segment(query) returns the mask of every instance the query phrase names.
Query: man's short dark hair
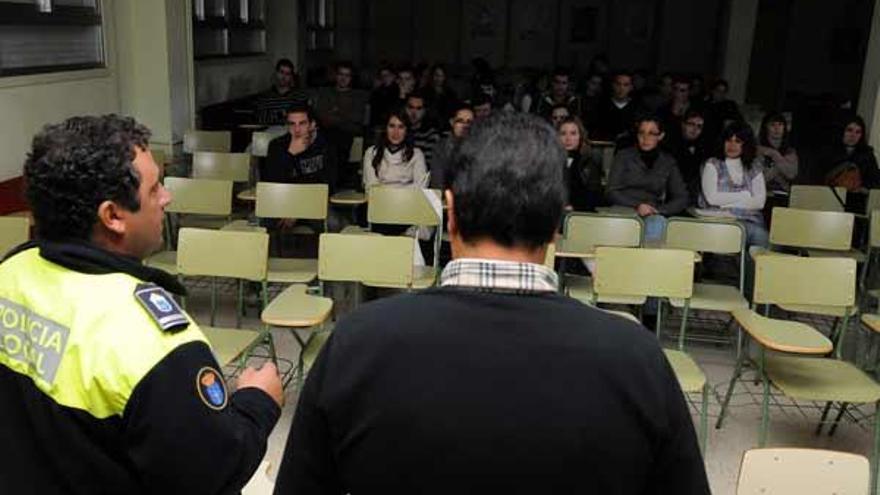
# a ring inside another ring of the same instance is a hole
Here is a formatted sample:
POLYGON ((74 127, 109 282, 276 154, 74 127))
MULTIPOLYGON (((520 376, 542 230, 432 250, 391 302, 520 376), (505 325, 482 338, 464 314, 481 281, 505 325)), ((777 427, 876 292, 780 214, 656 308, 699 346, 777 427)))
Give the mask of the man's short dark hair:
POLYGON ((559 142, 557 134, 550 125, 534 115, 500 112, 473 126, 469 136, 453 152, 450 170, 446 177, 446 188, 451 189, 454 199, 454 214, 462 239, 466 242, 489 239, 505 247, 522 247, 533 249, 550 242, 557 230, 565 202, 565 188, 563 182, 563 172, 566 156, 559 142))
POLYGON ((138 194, 141 179, 132 162, 135 157, 135 147, 146 150, 149 145, 150 131, 132 118, 115 115, 74 117, 59 124, 45 126, 34 138, 24 165, 27 198, 34 215, 38 237, 49 240, 90 240, 96 221, 99 204, 108 200, 113 201, 129 211, 135 212, 140 209, 138 194))
POLYGON ((275 67, 275 72, 279 71, 283 67, 288 67, 292 73, 295 73, 295 68, 293 63, 290 59, 282 58, 277 61, 275 67))
POLYGON ((488 104, 493 107, 493 102, 492 97, 485 93, 481 92, 476 95, 472 98, 471 106, 475 108, 475 107, 484 105, 488 104))
POLYGON ((555 67, 552 73, 552 77, 562 76, 570 78, 571 74, 571 72, 567 67, 560 66, 556 67, 555 67))
POLYGON ((645 112, 637 115, 633 122, 633 129, 637 132, 641 124, 646 122, 650 122, 654 123, 657 127, 660 133, 665 133, 665 124, 662 118, 658 114, 651 112, 645 112))
POLYGON ((309 104, 303 103, 295 103, 288 107, 286 113, 288 115, 294 113, 305 113, 309 122, 313 122, 315 119, 315 113, 313 108, 309 104))
POLYGON ((408 104, 409 99, 414 98, 420 99, 424 102, 426 99, 424 92, 419 89, 417 89, 409 93, 406 97, 406 101, 408 104))
POLYGON ((353 73, 354 71, 353 63, 351 61, 345 60, 341 60, 343 61, 338 61, 335 63, 334 70, 337 71, 342 68, 346 68, 353 73))

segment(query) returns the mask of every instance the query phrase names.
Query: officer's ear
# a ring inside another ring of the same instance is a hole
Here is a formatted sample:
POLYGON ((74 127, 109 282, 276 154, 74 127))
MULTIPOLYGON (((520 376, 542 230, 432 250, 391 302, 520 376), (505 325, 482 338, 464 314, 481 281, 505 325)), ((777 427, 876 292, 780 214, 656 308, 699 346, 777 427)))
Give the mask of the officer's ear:
POLYGON ((97 220, 101 227, 118 235, 123 235, 126 231, 126 223, 128 211, 123 208, 118 204, 109 200, 105 200, 99 206, 97 212, 97 220))

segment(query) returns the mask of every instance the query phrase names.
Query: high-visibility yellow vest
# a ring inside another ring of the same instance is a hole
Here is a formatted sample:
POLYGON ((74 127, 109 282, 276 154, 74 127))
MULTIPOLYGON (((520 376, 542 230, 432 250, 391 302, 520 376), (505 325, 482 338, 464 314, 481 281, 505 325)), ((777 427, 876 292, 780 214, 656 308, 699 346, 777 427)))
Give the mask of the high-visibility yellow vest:
POLYGON ((48 261, 40 256, 39 249, 33 248, 17 254, 0 264, 0 364, 31 378, 37 387, 60 405, 83 410, 100 419, 122 414, 134 388, 154 366, 177 347, 188 342, 208 340, 190 317, 188 328, 175 333, 163 331, 133 294, 142 281, 126 273, 90 274, 77 272, 48 261))

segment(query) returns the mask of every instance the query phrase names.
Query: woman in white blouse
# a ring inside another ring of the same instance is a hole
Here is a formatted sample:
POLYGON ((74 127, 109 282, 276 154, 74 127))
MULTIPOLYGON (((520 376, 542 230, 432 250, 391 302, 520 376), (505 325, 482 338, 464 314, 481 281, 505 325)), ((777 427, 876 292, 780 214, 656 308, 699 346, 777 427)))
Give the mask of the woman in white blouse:
POLYGON ((385 131, 377 144, 368 148, 365 154, 363 162, 363 179, 365 191, 376 184, 423 187, 427 187, 428 174, 424 156, 421 150, 414 146, 411 139, 408 139, 409 121, 405 113, 401 111, 395 110, 390 113, 386 122, 385 131))
POLYGON ((770 241, 762 213, 766 199, 766 186, 761 161, 756 159, 756 141, 751 127, 741 122, 733 122, 721 134, 722 145, 716 157, 710 158, 703 167, 702 176, 702 192, 699 201, 701 208, 721 209, 735 216, 745 227, 748 246, 766 247, 770 241))

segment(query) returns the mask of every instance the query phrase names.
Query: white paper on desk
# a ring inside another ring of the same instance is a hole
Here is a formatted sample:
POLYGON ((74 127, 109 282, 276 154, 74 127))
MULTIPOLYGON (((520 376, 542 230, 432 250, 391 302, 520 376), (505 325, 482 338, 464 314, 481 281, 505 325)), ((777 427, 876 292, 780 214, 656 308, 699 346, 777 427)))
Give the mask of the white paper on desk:
POLYGON ((442 202, 440 196, 436 194, 436 190, 425 188, 423 188, 422 191, 429 204, 430 204, 438 218, 442 220, 443 211, 442 202))

